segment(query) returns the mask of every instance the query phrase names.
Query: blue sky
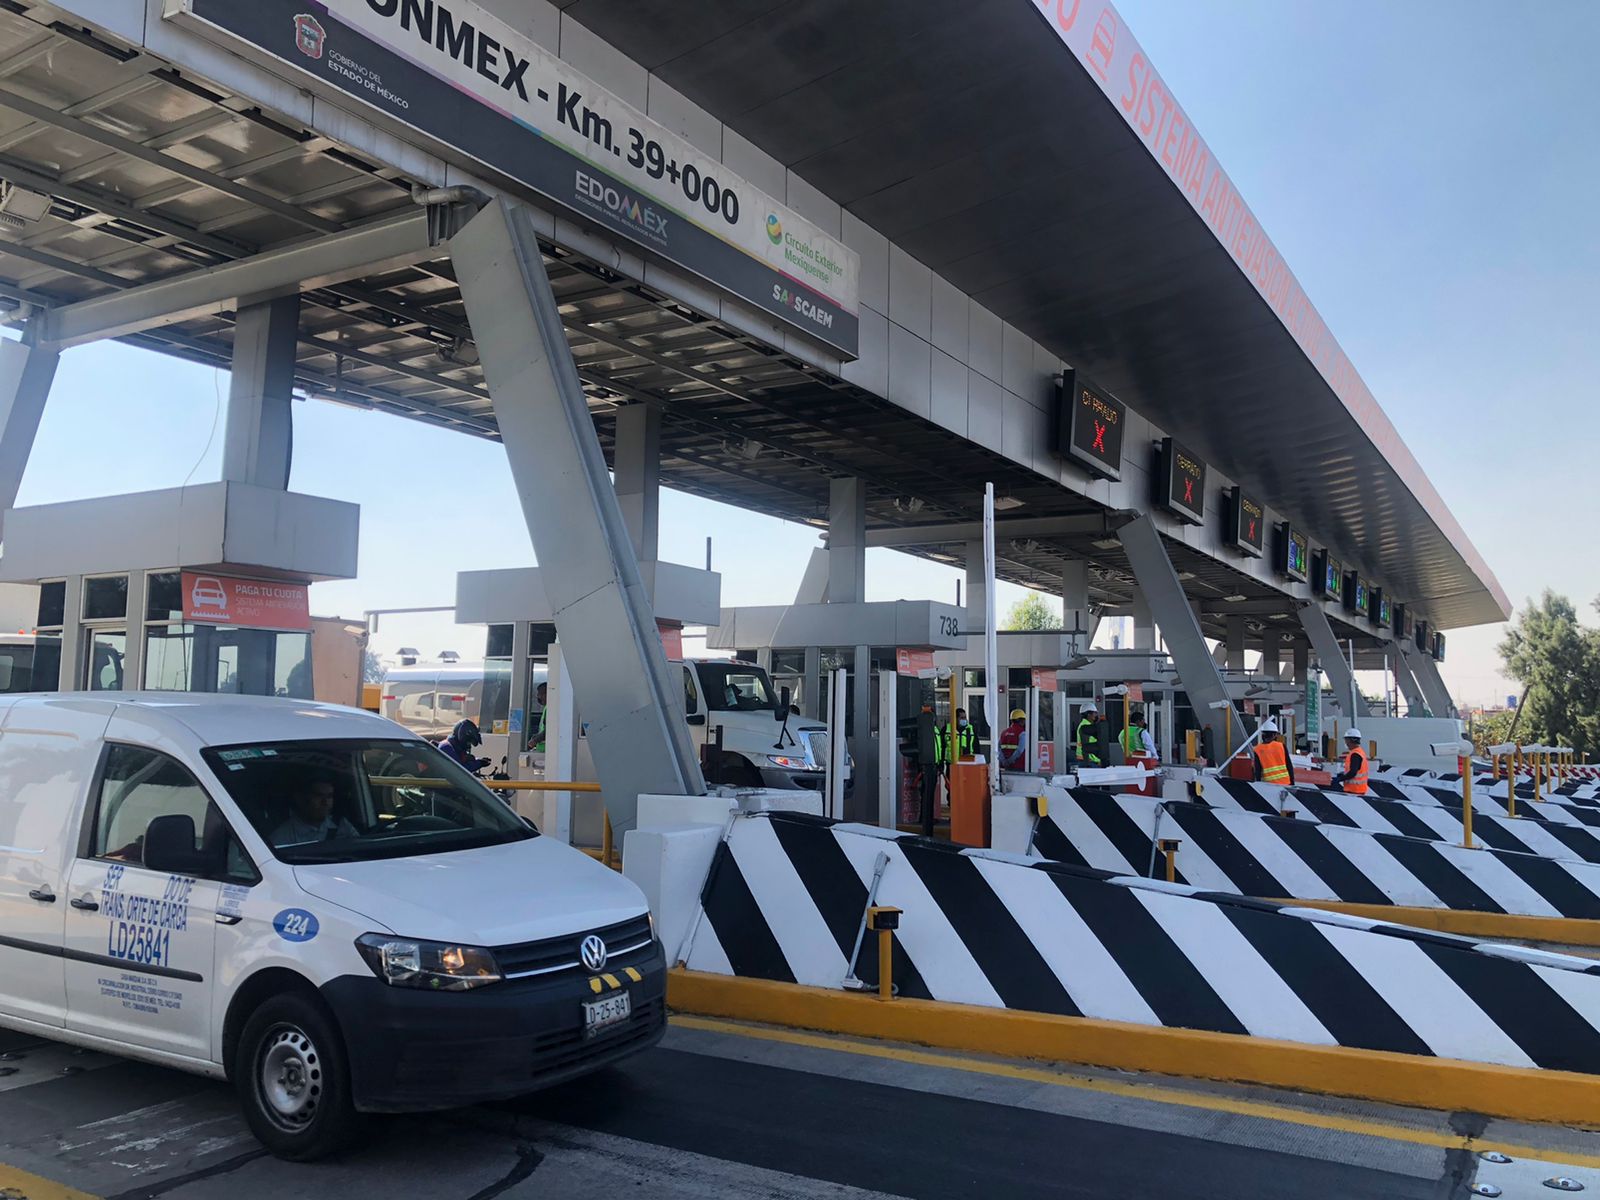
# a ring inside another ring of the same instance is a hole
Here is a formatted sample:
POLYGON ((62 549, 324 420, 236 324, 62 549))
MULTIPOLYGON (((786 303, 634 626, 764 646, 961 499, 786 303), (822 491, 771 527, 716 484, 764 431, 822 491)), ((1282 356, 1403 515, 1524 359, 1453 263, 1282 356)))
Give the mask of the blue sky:
MULTIPOLYGON (((1548 0, 1516 10, 1485 0, 1347 0, 1339 5, 1279 0, 1119 0, 1120 11, 1301 280, 1310 296, 1516 605, 1550 586, 1586 607, 1600 592, 1600 556, 1585 547, 1594 519, 1600 257, 1592 206, 1600 192, 1600 104, 1591 83, 1593 46, 1600 45, 1600 3, 1548 0)), ((323 403, 297 404, 294 489, 362 504, 360 577, 315 588, 314 609, 353 617, 368 608, 452 603, 456 571, 533 561, 504 458, 491 443, 323 403)), ((119 345, 78 349, 65 356, 18 502, 33 504, 217 478, 225 375, 119 345)), ((791 599, 816 535, 806 528, 668 493, 662 500, 662 557, 698 565, 711 535, 725 603, 780 603, 791 599)), ((1459 700, 1503 699, 1493 628, 1453 633, 1445 673, 1459 700)), ((867 575, 871 598, 954 598, 955 571, 874 550, 867 575)), ((385 623, 378 645, 480 651, 481 639, 434 617, 385 623)))

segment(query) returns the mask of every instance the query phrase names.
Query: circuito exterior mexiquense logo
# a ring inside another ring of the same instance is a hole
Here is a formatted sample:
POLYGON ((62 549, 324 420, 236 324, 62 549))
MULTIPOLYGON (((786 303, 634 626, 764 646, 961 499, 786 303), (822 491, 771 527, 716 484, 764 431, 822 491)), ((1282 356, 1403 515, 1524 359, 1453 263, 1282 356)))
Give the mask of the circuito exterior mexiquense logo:
POLYGON ((776 214, 769 214, 766 221, 766 231, 769 238, 774 244, 781 244, 783 235, 782 225, 776 214))

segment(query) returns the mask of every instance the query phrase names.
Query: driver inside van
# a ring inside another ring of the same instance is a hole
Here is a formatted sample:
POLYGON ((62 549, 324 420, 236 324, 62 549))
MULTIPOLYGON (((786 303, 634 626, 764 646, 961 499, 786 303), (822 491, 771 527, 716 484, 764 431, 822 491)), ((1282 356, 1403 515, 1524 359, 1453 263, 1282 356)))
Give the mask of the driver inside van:
POLYGON ((325 778, 311 777, 291 801, 289 814, 271 834, 271 844, 279 847, 358 836, 358 831, 347 821, 332 814, 335 795, 333 783, 325 778))

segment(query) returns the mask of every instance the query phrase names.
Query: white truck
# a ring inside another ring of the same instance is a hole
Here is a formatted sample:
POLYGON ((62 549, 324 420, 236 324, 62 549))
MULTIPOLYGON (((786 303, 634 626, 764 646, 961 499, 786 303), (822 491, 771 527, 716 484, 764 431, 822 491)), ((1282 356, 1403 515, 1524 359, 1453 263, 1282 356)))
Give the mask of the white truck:
MULTIPOLYGON (((766 671, 758 665, 738 660, 686 660, 675 663, 683 672, 685 717, 701 754, 708 783, 819 791, 823 788, 830 751, 830 736, 825 724, 798 716, 790 706, 788 688, 777 694, 766 671)), ((847 758, 846 793, 850 791, 853 764, 847 758)))
MULTIPOLYGON (((693 742, 700 751, 708 783, 821 791, 829 758, 829 733, 824 723, 798 716, 790 707, 787 689, 777 693, 765 668, 739 660, 674 660, 670 665, 682 672, 684 716, 693 742)), ((526 704, 525 747, 510 744, 518 736, 507 732, 510 704, 509 665, 496 660, 487 672, 483 661, 419 664, 390 668, 381 687, 381 714, 430 740, 442 739, 459 719, 473 719, 485 739, 481 753, 497 764, 503 756, 514 760, 523 749, 539 747, 542 711, 536 690, 547 678, 543 664, 534 667, 526 704)), ((589 778, 587 747, 580 743, 575 779, 589 778)))

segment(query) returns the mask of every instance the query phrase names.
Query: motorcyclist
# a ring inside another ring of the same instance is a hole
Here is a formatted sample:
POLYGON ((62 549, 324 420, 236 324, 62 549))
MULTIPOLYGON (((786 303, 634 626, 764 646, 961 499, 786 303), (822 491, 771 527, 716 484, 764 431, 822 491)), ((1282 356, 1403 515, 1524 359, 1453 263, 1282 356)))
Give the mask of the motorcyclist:
POLYGON ((438 747, 442 752, 471 772, 476 773, 491 764, 491 759, 476 757, 471 751, 482 743, 482 736, 475 722, 469 719, 463 719, 454 726, 451 733, 438 747))

